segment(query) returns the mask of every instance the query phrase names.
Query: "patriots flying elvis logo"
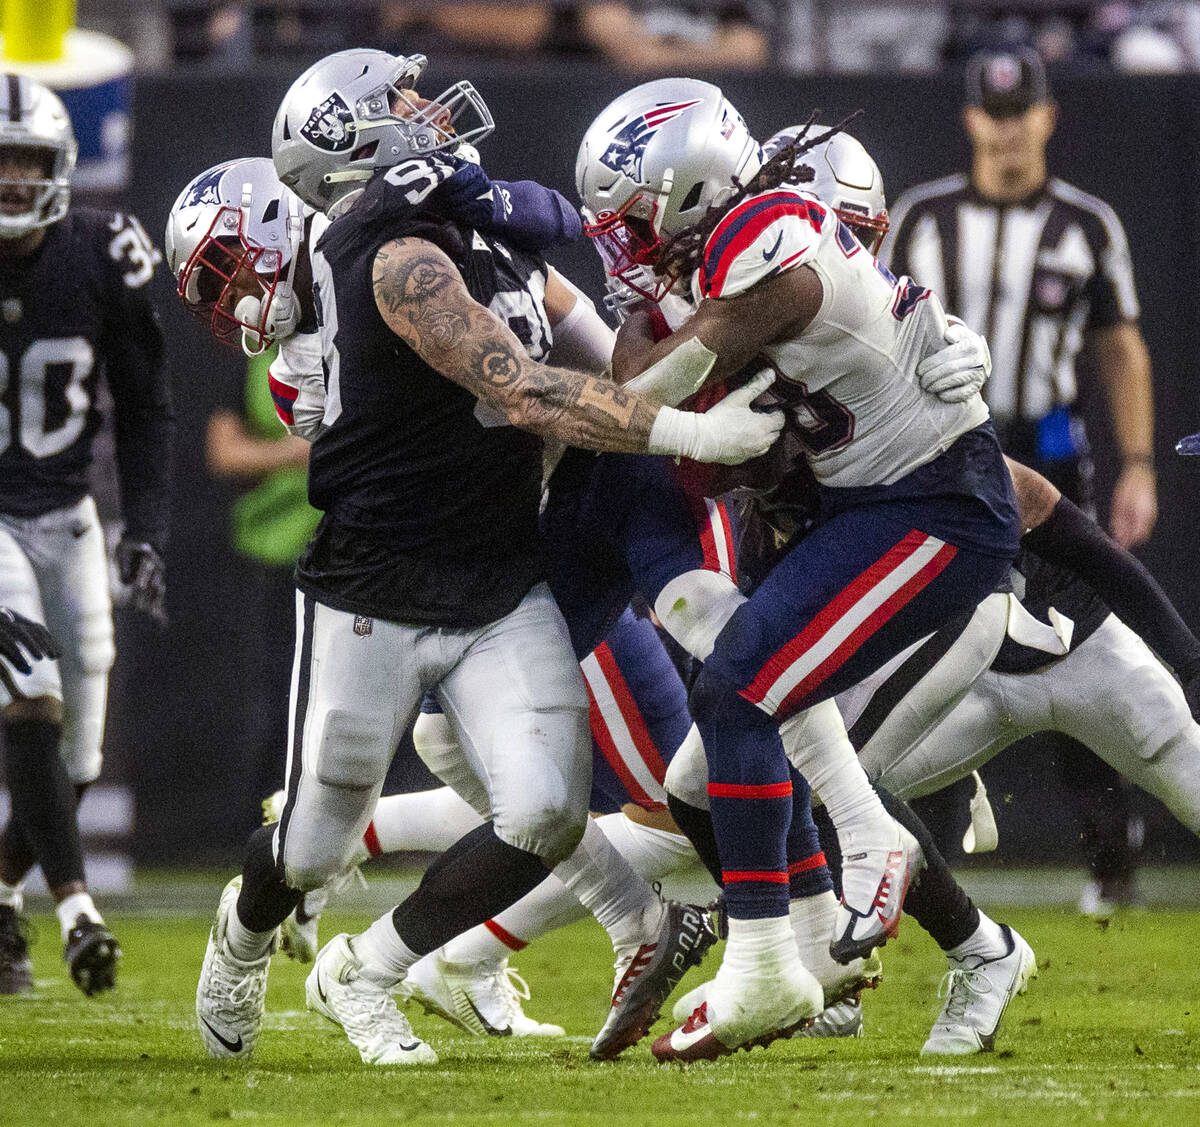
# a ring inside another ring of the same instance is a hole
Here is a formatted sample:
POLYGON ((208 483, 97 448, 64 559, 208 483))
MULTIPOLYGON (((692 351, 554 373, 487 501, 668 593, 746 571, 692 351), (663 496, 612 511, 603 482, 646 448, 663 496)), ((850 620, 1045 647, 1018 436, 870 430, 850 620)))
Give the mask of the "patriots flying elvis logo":
POLYGON ((600 163, 637 181, 641 180, 643 155, 648 142, 661 127, 698 103, 700 99, 683 102, 659 103, 651 109, 627 122, 613 138, 608 147, 600 157, 600 163))
POLYGON ((208 170, 189 185, 181 206, 187 207, 201 204, 216 203, 220 202, 218 186, 223 175, 232 162, 228 162, 208 170))

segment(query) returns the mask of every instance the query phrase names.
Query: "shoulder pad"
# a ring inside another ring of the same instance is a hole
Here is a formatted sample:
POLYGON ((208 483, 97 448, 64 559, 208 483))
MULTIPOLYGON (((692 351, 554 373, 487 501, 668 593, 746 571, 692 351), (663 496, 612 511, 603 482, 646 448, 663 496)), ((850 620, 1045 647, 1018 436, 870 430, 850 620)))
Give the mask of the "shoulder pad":
POLYGON ((698 277, 700 293, 705 297, 731 296, 778 272, 803 264, 815 252, 827 211, 819 201, 800 192, 784 188, 762 193, 739 203, 718 224, 706 242, 698 277))

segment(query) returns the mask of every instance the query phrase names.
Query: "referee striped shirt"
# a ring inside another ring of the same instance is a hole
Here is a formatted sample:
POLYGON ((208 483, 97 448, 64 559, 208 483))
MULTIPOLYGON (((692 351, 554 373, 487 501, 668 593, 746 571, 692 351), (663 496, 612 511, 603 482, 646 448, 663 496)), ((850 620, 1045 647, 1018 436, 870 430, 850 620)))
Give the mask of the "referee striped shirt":
POLYGON ((1072 405, 1076 398, 1075 361, 1086 331, 1137 319, 1139 312, 1126 236, 1111 206, 1053 177, 1031 197, 1016 203, 996 203, 983 199, 973 188, 967 175, 961 174, 915 187, 897 201, 881 256, 898 276, 905 274, 941 295, 947 308, 988 339, 993 359, 993 373, 983 392, 997 420, 1038 419, 1058 407, 1072 405))

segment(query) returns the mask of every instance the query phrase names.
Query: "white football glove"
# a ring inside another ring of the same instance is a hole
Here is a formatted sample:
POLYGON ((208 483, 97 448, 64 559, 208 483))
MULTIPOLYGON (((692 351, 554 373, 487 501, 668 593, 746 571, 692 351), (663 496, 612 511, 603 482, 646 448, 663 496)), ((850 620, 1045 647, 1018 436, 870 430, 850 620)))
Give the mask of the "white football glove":
POLYGON ((985 339, 956 318, 949 318, 944 336, 947 346, 925 358, 918 365, 916 372, 919 384, 922 390, 946 402, 955 403, 965 401, 978 392, 990 375, 992 366, 989 348, 985 339))
POLYGON ((784 426, 784 417, 781 411, 760 412, 752 410, 750 404, 774 381, 775 373, 764 369, 743 387, 732 392, 705 413, 699 414, 662 407, 655 419, 649 439, 649 452, 686 457, 697 461, 733 465, 767 453, 784 426))

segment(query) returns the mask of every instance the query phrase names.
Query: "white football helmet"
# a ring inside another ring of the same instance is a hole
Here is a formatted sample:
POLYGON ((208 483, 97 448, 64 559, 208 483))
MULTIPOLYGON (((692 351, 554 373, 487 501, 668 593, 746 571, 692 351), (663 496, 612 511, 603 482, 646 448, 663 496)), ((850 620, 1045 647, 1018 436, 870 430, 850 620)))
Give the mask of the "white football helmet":
POLYGON ((492 117, 482 98, 469 81, 458 81, 427 103, 415 96, 415 86, 427 63, 423 55, 394 56, 378 49, 353 49, 332 54, 306 70, 286 93, 275 118, 272 137, 272 153, 279 178, 310 206, 325 212, 350 192, 359 189, 377 171, 434 152, 477 143, 494 130, 492 117))
POLYGON ((735 178, 744 184, 762 165, 762 152, 736 109, 715 85, 698 80, 674 78, 647 82, 620 96, 600 113, 585 134, 576 160, 576 185, 583 204, 586 234, 593 239, 610 275, 656 302, 677 279, 654 274, 661 242, 700 220, 711 205, 719 204, 733 192, 735 178))
POLYGON ((235 345, 234 335, 240 333, 242 348, 252 356, 294 329, 300 310, 291 286, 304 237, 304 208, 299 198, 279 181, 270 158, 256 157, 225 162, 201 173, 184 188, 170 210, 165 235, 166 260, 177 282, 177 292, 187 308, 206 323, 216 339, 235 345), (252 289, 255 281, 259 292, 243 294, 232 309, 231 290, 252 289))
MULTIPOLYGON (((890 224, 882 177, 879 168, 861 143, 845 132, 840 132, 806 152, 801 159, 815 171, 814 181, 804 187, 830 206, 871 254, 876 254, 890 224)), ((792 126, 778 132, 764 143, 763 150, 768 159, 796 138, 804 126, 792 126)), ((809 132, 820 131, 821 126, 809 126, 809 132)))
POLYGON ((50 89, 26 77, 9 73, 0 76, 0 153, 15 149, 30 153, 42 163, 43 175, 37 179, 0 179, 0 238, 19 238, 62 219, 68 210, 70 194, 70 180, 77 159, 77 145, 70 119, 62 102, 50 89), (13 204, 3 202, 3 197, 29 193, 30 205, 16 214, 5 209, 13 204))

